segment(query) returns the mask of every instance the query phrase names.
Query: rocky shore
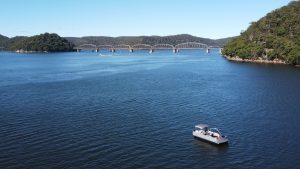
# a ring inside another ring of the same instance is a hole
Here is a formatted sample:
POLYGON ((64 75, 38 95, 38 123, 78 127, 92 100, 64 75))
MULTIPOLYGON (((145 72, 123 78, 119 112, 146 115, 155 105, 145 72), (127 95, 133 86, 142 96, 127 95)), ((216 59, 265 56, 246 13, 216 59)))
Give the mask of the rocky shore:
POLYGON ((261 58, 255 59, 243 59, 236 56, 236 57, 223 56, 228 60, 230 61, 241 62, 257 63, 266 64, 288 64, 285 61, 277 59, 271 60, 265 60, 261 58))
POLYGON ((17 53, 48 53, 48 51, 28 51, 21 49, 19 50, 14 51, 17 53))

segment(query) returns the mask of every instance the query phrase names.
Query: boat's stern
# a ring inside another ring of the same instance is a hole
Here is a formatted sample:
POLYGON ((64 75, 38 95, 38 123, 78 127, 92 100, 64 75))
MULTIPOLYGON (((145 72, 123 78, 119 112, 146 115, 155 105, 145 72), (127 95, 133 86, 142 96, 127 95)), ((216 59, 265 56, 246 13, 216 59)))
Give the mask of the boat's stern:
POLYGON ((224 144, 228 143, 229 140, 228 139, 226 136, 222 136, 219 138, 217 138, 216 143, 219 144, 224 144))

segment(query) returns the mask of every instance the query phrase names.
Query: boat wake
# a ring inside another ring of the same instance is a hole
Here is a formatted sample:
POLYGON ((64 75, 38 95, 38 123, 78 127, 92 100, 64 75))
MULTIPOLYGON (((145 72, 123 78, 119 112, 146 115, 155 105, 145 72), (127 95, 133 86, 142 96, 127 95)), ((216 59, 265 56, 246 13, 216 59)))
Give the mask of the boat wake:
POLYGON ((99 56, 103 56, 101 57, 108 56, 113 56, 111 55, 105 55, 100 53, 99 56))

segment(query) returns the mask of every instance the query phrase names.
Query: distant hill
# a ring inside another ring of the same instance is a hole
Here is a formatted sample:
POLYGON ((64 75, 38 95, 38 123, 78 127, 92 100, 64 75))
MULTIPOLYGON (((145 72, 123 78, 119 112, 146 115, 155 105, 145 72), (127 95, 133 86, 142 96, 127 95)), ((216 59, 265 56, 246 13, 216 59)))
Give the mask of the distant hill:
POLYGON ((0 34, 0 41, 4 41, 9 39, 9 38, 0 34))
POLYGON ((128 44, 129 45, 140 44, 140 43, 144 44, 148 44, 152 45, 157 44, 168 44, 175 45, 186 42, 198 42, 206 44, 210 46, 216 46, 221 47, 230 40, 233 38, 229 38, 214 40, 212 39, 202 38, 186 34, 180 34, 182 35, 162 36, 127 36, 115 37, 95 36, 91 36, 78 38, 74 37, 66 37, 66 39, 73 43, 77 46, 84 44, 106 45, 128 44))
POLYGON ((73 51, 73 49, 74 45, 67 40, 63 38, 56 34, 53 34, 46 33, 42 34, 30 37, 26 37, 18 36, 10 39, 5 37, 2 41, 0 38, 0 44, 3 43, 6 50, 11 50, 15 51, 17 50, 22 51, 43 52, 58 52, 69 51, 73 51))
POLYGON ((220 47, 224 47, 224 45, 230 42, 235 38, 237 37, 229 37, 227 38, 217 39, 214 41, 218 44, 219 44, 220 47))
POLYGON ((288 5, 281 8, 273 11, 262 18, 258 22, 253 22, 249 28, 238 37, 233 39, 232 41, 225 45, 223 52, 224 55, 231 57, 238 57, 244 59, 256 59, 269 61, 272 60, 280 60, 290 64, 300 64, 300 1, 291 1, 288 5))
POLYGON ((229 38, 219 39, 215 40, 206 38, 202 38, 186 34, 167 36, 129 36, 113 37, 99 36, 75 37, 69 37, 61 38, 56 34, 52 34, 47 33, 31 37, 18 36, 10 38, 0 35, 0 47, 4 47, 5 50, 11 50, 15 51, 20 49, 32 51, 53 51, 70 50, 69 47, 73 44, 77 46, 84 44, 106 45, 129 44, 127 45, 141 44, 139 43, 152 45, 157 44, 161 44, 163 43, 175 45, 186 42, 198 42, 206 44, 210 46, 218 47, 222 47, 222 46, 233 38, 229 38), (62 45, 61 48, 57 45, 62 45))
POLYGON ((9 38, 0 34, 0 51, 3 47, 3 49, 8 47, 8 44, 9 38))

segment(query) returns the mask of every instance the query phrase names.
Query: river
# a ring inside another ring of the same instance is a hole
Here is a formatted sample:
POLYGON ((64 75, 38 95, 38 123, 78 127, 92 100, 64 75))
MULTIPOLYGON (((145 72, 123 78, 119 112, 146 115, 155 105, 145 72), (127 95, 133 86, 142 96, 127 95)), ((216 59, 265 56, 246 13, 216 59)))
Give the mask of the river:
POLYGON ((95 53, 91 52, 40 54, 18 54, 6 52, 0 52, 0 168, 202 168, 206 167, 217 168, 294 168, 300 166, 300 90, 300 68, 284 65, 269 65, 231 62, 226 60, 215 50, 208 54, 201 50, 180 51, 177 55, 167 50, 150 54, 146 51, 139 51, 132 53, 125 51, 95 53), (228 136, 230 141, 228 145, 218 146, 197 140, 192 137, 193 126, 199 123, 204 123, 220 129, 222 133, 228 136))

